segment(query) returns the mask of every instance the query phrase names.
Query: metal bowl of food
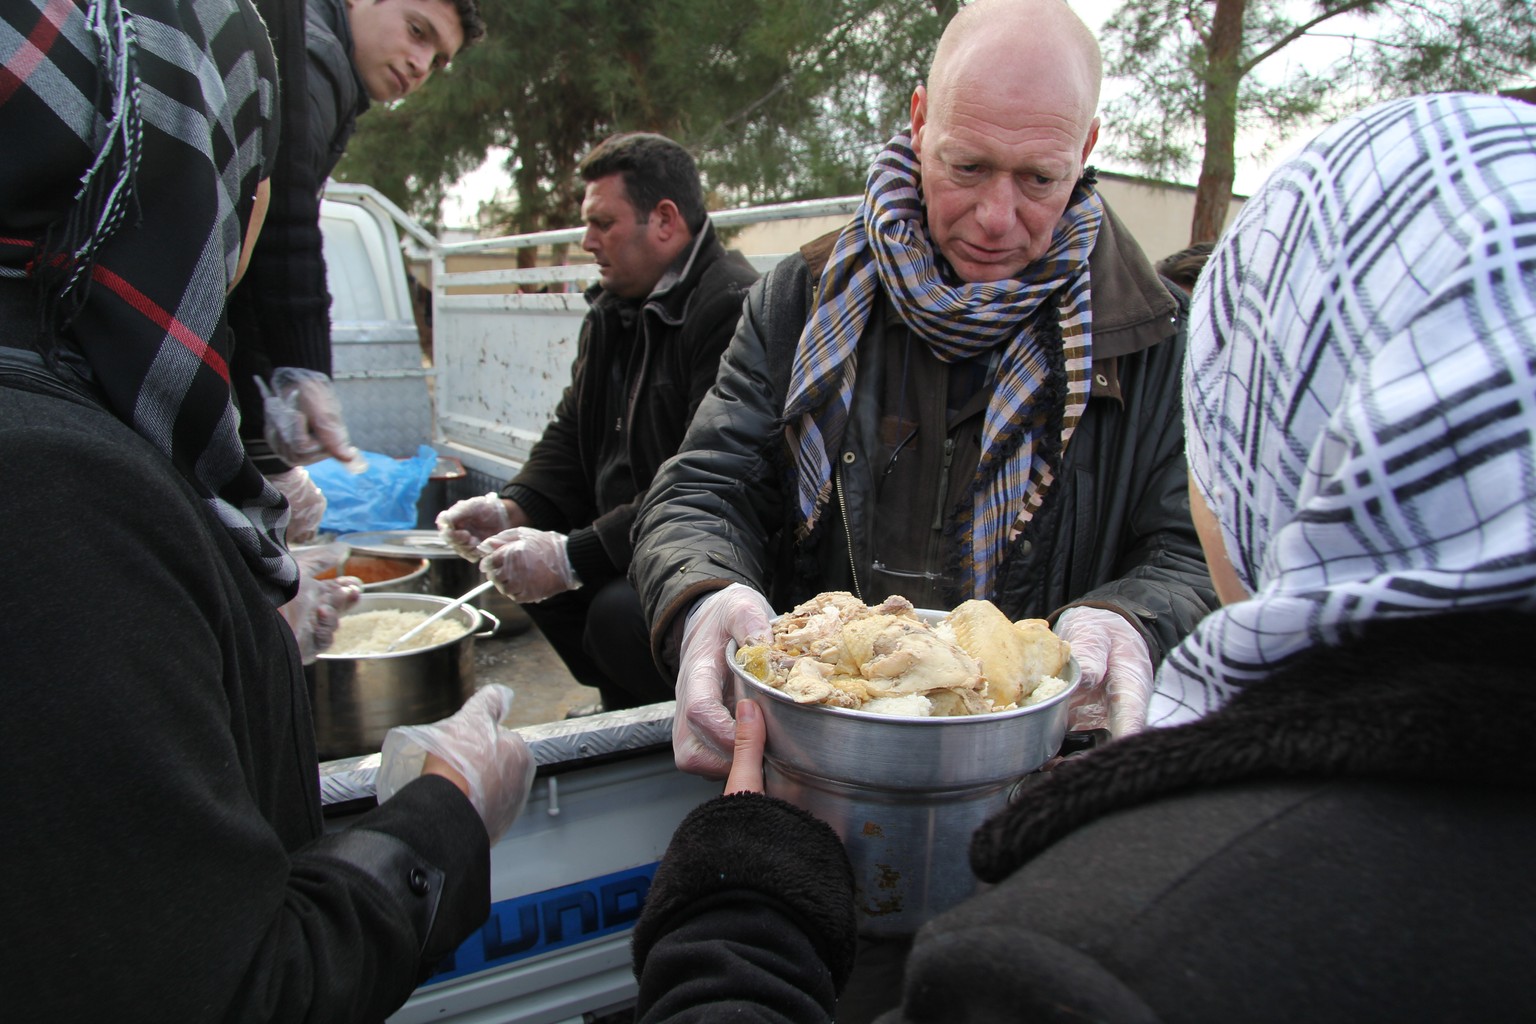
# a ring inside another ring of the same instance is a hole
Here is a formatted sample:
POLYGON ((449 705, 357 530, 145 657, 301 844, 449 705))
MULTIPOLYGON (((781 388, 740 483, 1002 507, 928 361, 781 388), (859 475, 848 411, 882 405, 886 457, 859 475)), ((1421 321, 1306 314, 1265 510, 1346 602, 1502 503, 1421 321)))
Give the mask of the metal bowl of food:
MULTIPOLYGON (((1081 676, 1076 660, 1069 659, 1061 676, 1066 688, 1039 702, 1002 711, 947 717, 893 716, 799 701, 753 677, 737 663, 735 642, 726 648, 735 699, 753 698, 762 709, 767 733, 764 774, 766 792, 805 809, 831 824, 843 841, 853 865, 860 932, 874 936, 909 935, 930 918, 973 894, 977 884, 968 864, 969 837, 979 825, 1006 806, 1019 781, 1057 753, 1065 736, 1068 706, 1081 676)), ((934 624, 946 613, 920 609, 919 617, 934 624)))
POLYGON ((454 609, 425 633, 395 651, 384 650, 388 642, 451 602, 448 598, 428 594, 365 593, 343 619, 335 643, 308 668, 317 748, 322 761, 379 751, 386 731, 398 725, 434 722, 455 712, 475 689, 474 640, 492 634, 498 621, 487 613, 466 604, 454 609))

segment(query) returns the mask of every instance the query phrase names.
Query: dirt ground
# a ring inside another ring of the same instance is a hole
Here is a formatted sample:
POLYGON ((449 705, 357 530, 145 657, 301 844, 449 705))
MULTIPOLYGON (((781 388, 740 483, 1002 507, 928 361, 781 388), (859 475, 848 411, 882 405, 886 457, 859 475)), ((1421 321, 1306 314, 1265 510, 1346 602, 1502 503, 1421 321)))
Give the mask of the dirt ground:
POLYGON ((511 687, 516 695, 507 725, 520 726, 562 720, 569 709, 598 701, 599 691, 576 682, 559 656, 533 623, 513 605, 508 607, 493 604, 488 610, 503 620, 505 627, 500 635, 475 640, 475 684, 501 683, 511 687))

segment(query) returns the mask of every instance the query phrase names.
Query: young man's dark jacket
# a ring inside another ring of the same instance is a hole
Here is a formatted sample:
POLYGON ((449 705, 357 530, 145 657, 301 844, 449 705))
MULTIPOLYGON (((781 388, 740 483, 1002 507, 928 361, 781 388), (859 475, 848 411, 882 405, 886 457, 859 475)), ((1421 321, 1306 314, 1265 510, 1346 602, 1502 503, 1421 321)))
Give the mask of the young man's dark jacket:
POLYGON ((228 318, 236 339, 230 377, 241 409, 241 435, 259 470, 270 475, 288 468, 271 450, 263 440, 264 413, 254 377, 268 378, 276 367, 291 367, 331 373, 330 301, 322 252, 320 209, 322 189, 355 130, 357 118, 371 104, 352 60, 353 38, 343 0, 309 0, 304 9, 304 61, 287 60, 281 66, 284 120, 276 170, 271 177, 271 205, 244 279, 230 295, 228 318))
POLYGON ((568 533, 568 558, 585 586, 595 586, 622 574, 630 567, 630 531, 639 501, 659 466, 677 450, 692 415, 714 380, 721 356, 740 316, 744 297, 757 274, 740 254, 724 249, 709 221, 642 303, 621 299, 595 286, 586 293, 591 308, 583 323, 571 380, 551 421, 520 472, 502 489, 502 495, 518 502, 535 528, 568 533))
MULTIPOLYGON (((753 289, 714 390, 700 408, 678 457, 659 473, 640 513, 632 577, 652 625, 653 650, 662 665, 671 665, 680 613, 711 590, 739 581, 764 593, 780 612, 824 590, 850 590, 873 604, 902 587, 870 576, 878 527, 888 536, 923 535, 934 523, 955 522, 955 503, 935 496, 968 494, 976 459, 955 458, 946 478, 936 456, 920 456, 900 494, 904 505, 883 504, 879 515, 911 521, 875 523, 876 492, 889 463, 880 438, 886 367, 897 364, 908 332, 893 312, 875 318, 858 343, 855 391, 848 429, 834 458, 834 493, 809 538, 794 544, 792 488, 781 419, 790 366, 830 244, 830 235, 779 264, 753 289)), ((1008 552, 994 599, 1011 618, 1046 617, 1073 603, 1118 611, 1140 630, 1155 664, 1216 604, 1188 506, 1180 380, 1184 348, 1183 309, 1112 212, 1107 210, 1090 260, 1093 358, 1090 399, 1043 506, 1008 552)), ((911 358, 927 361, 918 379, 942 404, 947 370, 918 343, 910 346, 911 358)), ((970 417, 948 432, 959 451, 973 451, 986 394, 978 394, 970 417)), ((1041 327, 1057 331, 1055 304, 1046 304, 1041 327)), ((936 432, 927 450, 941 451, 944 434, 936 432)))
MULTIPOLYGON (((1528 665, 1532 617, 1505 611, 1371 624, 1342 648, 1316 648, 1201 721, 1121 739, 1036 776, 1010 807, 981 828, 971 845, 971 866, 989 887, 920 929, 882 1024, 1028 1020, 1048 1024, 1190 1022, 1528 1021, 1536 1016, 1530 964, 1536 962, 1535 887, 1527 861, 1536 835, 1536 756, 1523 726, 1536 712, 1528 665)), ((842 850, 828 826, 772 797, 736 794, 706 803, 684 820, 659 868, 634 938, 640 1023, 713 1019, 728 1010, 753 1021, 829 1021, 854 948, 853 891, 842 850)), ((967 870, 959 848, 952 870, 967 870)))

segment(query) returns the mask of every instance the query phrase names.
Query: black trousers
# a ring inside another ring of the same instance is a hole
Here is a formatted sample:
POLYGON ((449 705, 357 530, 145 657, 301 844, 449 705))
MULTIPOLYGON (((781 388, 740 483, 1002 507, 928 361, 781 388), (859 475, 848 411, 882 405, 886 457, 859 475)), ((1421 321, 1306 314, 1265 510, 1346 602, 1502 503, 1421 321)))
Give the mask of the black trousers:
POLYGON ((539 602, 522 605, 580 683, 599 689, 606 710, 635 707, 672 699, 675 687, 658 672, 650 653, 648 624, 642 612, 638 596, 626 578, 621 577, 595 587, 585 586, 539 602))

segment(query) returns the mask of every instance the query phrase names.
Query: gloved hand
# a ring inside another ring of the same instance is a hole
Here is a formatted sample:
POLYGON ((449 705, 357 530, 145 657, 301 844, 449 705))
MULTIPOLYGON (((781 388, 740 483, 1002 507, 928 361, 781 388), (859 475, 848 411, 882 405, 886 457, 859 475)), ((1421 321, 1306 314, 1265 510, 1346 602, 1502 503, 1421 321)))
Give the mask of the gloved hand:
POLYGON ((1087 730, 1107 727, 1116 739, 1144 729, 1153 686, 1154 672, 1148 648, 1140 633, 1122 616, 1106 609, 1078 606, 1063 612, 1053 630, 1071 645, 1072 654, 1078 659, 1082 677, 1068 713, 1068 730, 1087 730))
POLYGON ((333 457, 344 463, 351 473, 363 473, 368 462, 350 442, 348 430, 342 418, 340 401, 329 377, 317 371, 280 366, 273 371, 270 383, 257 378, 256 382, 263 396, 264 438, 275 454, 291 465, 300 466, 333 457))
POLYGON ((515 527, 490 537, 478 546, 484 556, 478 566, 484 575, 495 582, 498 590, 517 603, 538 602, 554 595, 579 588, 582 584, 570 562, 567 551, 568 537, 563 534, 524 527, 515 527))
POLYGON ((730 771, 735 739, 735 722, 724 703, 728 674, 725 649, 727 641, 734 638, 739 645, 766 637, 775 613, 765 597, 744 584, 734 583, 699 601, 687 616, 680 650, 673 732, 674 759, 679 770, 704 777, 725 779, 730 771))
POLYGON ((478 562, 485 556, 478 546, 490 537, 519 525, 513 522, 508 502, 495 492, 459 501, 436 516, 435 523, 442 539, 466 560, 478 562))
POLYGON ((285 537, 289 545, 303 545, 314 539, 327 507, 326 497, 313 482, 307 470, 297 465, 267 478, 286 498, 290 507, 290 519, 286 529, 285 537))
POLYGON ((375 787, 378 801, 382 803, 420 775, 429 753, 443 759, 468 782, 470 800, 483 821, 492 845, 504 834, 524 807, 534 779, 535 766, 532 754, 518 733, 499 724, 510 711, 514 691, 500 684, 489 684, 476 691, 455 715, 428 725, 398 726, 385 733, 375 787))
POLYGON ((362 593, 362 581, 354 577, 341 577, 330 579, 317 579, 316 575, 331 569, 338 569, 347 557, 348 549, 345 544, 332 544, 293 553, 300 567, 300 584, 297 596, 278 609, 295 635, 304 665, 313 663, 318 655, 333 643, 342 613, 357 603, 362 593))

